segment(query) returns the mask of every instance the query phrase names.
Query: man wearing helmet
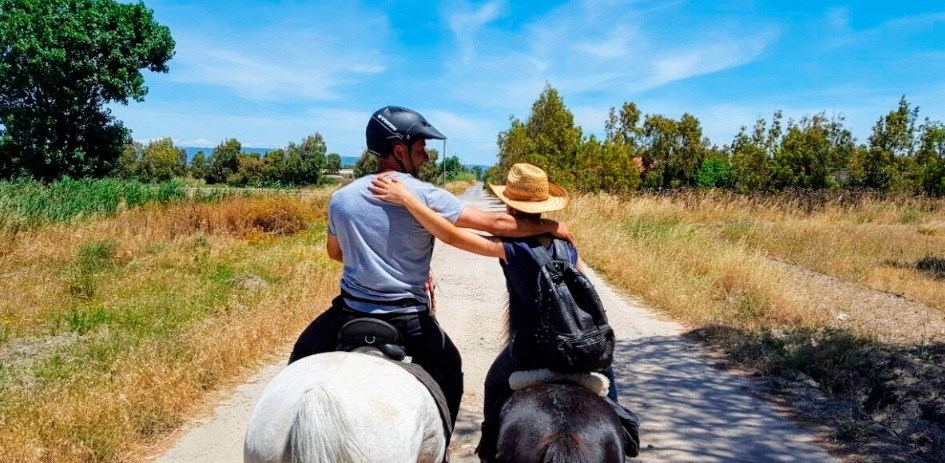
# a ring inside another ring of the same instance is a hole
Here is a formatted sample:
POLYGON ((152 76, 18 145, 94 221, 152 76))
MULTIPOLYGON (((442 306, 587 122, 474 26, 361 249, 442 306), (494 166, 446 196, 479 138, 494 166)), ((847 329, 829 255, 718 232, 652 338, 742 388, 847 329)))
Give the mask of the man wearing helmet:
POLYGON ((433 376, 442 388, 454 424, 463 390, 461 358, 457 348, 429 312, 426 286, 429 278, 434 239, 404 208, 376 199, 368 189, 373 179, 382 174, 396 178, 432 209, 458 226, 480 230, 499 236, 520 237, 549 233, 571 240, 570 232, 564 224, 545 219, 536 220, 466 207, 450 193, 416 178, 420 168, 428 160, 425 145, 427 139, 445 139, 444 135, 431 125, 419 113, 402 107, 388 106, 374 112, 366 128, 367 149, 378 157, 376 173, 356 180, 335 192, 329 202, 327 250, 330 257, 344 264, 340 294, 329 309, 315 319, 301 334, 294 347, 289 363, 309 355, 335 350, 338 330, 346 320, 367 316, 381 319, 397 327, 403 336, 407 354, 433 376))

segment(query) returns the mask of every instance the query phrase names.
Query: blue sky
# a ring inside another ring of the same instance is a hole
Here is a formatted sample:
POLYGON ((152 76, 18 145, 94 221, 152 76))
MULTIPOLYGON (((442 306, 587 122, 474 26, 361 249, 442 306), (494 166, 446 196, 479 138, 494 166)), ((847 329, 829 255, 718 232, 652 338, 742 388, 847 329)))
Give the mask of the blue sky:
POLYGON ((112 108, 139 140, 170 136, 181 146, 214 146, 224 138, 236 137, 247 147, 279 147, 317 131, 325 137, 329 150, 345 156, 358 156, 364 147, 364 127, 372 111, 391 103, 417 109, 448 137, 446 150, 466 163, 493 164, 497 133, 509 127, 509 115, 524 119, 546 82, 556 87, 586 134, 601 134, 609 107, 635 101, 644 113, 678 117, 689 111, 701 120, 706 135, 717 145, 729 144, 739 128, 780 109, 793 119, 823 111, 843 115, 859 141, 865 141, 876 119, 895 107, 901 94, 920 107, 920 117, 945 121, 945 4, 933 1, 676 1, 614 0, 592 1, 360 1, 330 2, 218 0, 187 1, 145 0, 159 22, 170 27, 178 46, 168 74, 146 74, 150 91, 144 102, 112 108))

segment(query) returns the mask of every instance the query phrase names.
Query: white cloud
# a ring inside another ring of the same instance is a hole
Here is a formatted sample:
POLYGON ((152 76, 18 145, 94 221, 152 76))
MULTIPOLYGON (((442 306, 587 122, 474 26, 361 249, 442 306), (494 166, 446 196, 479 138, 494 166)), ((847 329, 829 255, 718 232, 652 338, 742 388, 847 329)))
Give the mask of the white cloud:
POLYGON ((467 5, 453 6, 450 10, 463 10, 456 13, 449 14, 447 20, 449 27, 456 39, 460 52, 463 61, 468 63, 473 59, 475 51, 475 41, 476 35, 480 29, 500 17, 505 9, 505 0, 494 0, 484 4, 477 9, 467 5))
POLYGON ((666 11, 643 10, 642 2, 592 3, 573 1, 528 24, 519 32, 511 33, 495 25, 484 25, 475 36, 477 52, 471 60, 448 68, 459 88, 455 93, 458 99, 478 107, 519 110, 530 104, 548 81, 563 94, 578 97, 585 94, 613 94, 617 101, 627 98, 628 94, 638 93, 684 79, 737 67, 758 59, 779 36, 778 27, 753 22, 704 25, 670 35, 650 24, 654 17, 665 18, 666 11))
POLYGON ((664 55, 655 57, 651 63, 652 67, 650 75, 633 84, 636 90, 643 90, 660 86, 667 83, 731 68, 751 62, 763 52, 766 45, 771 39, 759 37, 755 40, 738 42, 714 41, 693 50, 683 50, 667 51, 664 55))
POLYGON ((606 59, 625 58, 633 54, 632 48, 633 42, 639 35, 638 31, 626 25, 621 25, 608 32, 607 36, 599 40, 581 40, 574 47, 575 51, 590 55, 597 59, 606 59))
POLYGON ((225 88, 246 100, 257 102, 308 101, 339 99, 341 87, 385 70, 385 55, 382 50, 384 39, 390 32, 385 18, 369 11, 359 11, 355 8, 333 10, 329 13, 317 10, 318 6, 294 5, 287 8, 277 20, 264 23, 249 21, 238 30, 193 27, 175 32, 178 53, 171 64, 173 70, 168 77, 171 81, 192 84, 202 84, 225 88), (299 18, 327 17, 330 13, 331 21, 306 22, 299 28, 299 18))

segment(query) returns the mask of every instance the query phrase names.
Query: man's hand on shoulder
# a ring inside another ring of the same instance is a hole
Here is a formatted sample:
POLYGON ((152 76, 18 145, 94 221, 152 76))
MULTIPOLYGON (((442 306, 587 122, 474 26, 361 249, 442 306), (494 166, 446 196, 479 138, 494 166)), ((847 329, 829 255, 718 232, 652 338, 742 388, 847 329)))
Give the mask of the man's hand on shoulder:
POLYGON ((554 236, 558 238, 563 239, 569 242, 573 242, 573 235, 565 222, 558 222, 547 219, 541 219, 546 220, 555 224, 555 229, 550 233, 554 236))

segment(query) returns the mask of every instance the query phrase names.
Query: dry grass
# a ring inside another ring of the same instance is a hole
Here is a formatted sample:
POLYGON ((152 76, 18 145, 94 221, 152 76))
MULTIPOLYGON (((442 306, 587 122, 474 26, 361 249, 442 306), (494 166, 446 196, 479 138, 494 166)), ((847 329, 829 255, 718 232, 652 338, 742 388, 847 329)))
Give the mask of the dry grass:
POLYGON ((17 235, 0 259, 0 290, 15 295, 0 301, 3 331, 0 348, 0 461, 21 462, 129 461, 139 459, 142 448, 186 421, 206 392, 243 375, 278 346, 294 338, 336 291, 338 267, 324 256, 325 210, 327 191, 299 197, 232 198, 215 205, 187 204, 128 211, 114 218, 69 226, 52 226, 17 235), (243 284, 246 275, 266 281, 264 288, 243 284))
POLYGON ((582 251, 588 259, 626 288, 692 325, 720 322, 746 328, 788 326, 823 326, 832 314, 822 306, 802 303, 789 295, 805 290, 795 286, 778 261, 788 262, 870 288, 897 293, 945 312, 945 287, 936 269, 945 255, 945 201, 912 200, 901 203, 869 199, 853 204, 825 204, 811 210, 783 200, 692 193, 678 196, 639 196, 626 199, 604 196, 577 196, 564 217, 579 234, 582 251))
POLYGON ((722 194, 689 193, 670 196, 577 196, 557 218, 567 220, 575 233, 583 258, 616 286, 689 326, 691 335, 724 350, 738 364, 790 384, 789 390, 812 383, 839 404, 828 410, 820 399, 796 404, 809 420, 834 427, 836 440, 851 443, 850 452, 868 461, 941 461, 945 454, 945 405, 943 401, 945 338, 945 201, 915 200, 844 199, 739 197, 722 194), (877 291, 893 291, 926 306, 877 291), (862 323, 851 323, 856 316, 866 320, 862 323))
POLYGON ((470 180, 460 180, 446 183, 443 188, 455 195, 458 195, 466 191, 470 187, 476 184, 476 179, 470 180))
POLYGON ((787 297, 791 290, 778 277, 778 269, 759 251, 717 238, 687 216, 685 208, 659 199, 639 197, 628 200, 606 196, 579 196, 572 199, 572 204, 561 218, 567 220, 579 237, 579 246, 585 259, 623 288, 691 325, 698 326, 714 323, 723 323, 753 329, 772 326, 818 325, 826 323, 826 315, 810 308, 790 306, 787 297))

